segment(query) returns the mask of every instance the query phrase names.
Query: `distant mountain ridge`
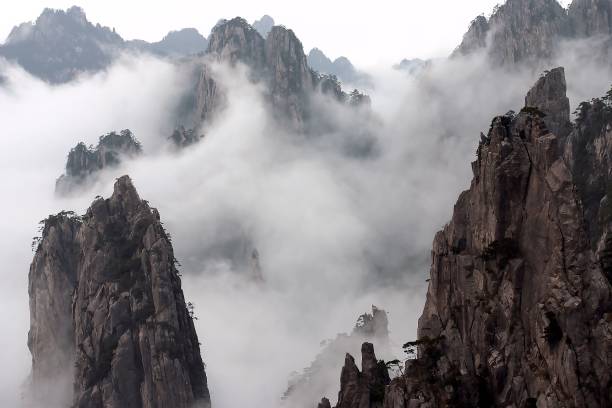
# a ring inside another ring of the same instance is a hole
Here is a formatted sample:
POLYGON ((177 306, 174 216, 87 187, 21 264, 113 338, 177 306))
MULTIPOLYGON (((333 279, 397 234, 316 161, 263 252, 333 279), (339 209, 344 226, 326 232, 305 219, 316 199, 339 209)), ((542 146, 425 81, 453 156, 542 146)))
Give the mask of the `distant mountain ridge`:
MULTIPOLYGON (((17 63, 31 74, 53 84, 68 83, 82 73, 96 73, 110 66, 122 52, 144 52, 165 57, 176 58, 207 52, 209 40, 194 28, 185 28, 170 32, 160 41, 151 43, 143 40, 124 40, 114 29, 89 22, 83 8, 74 6, 64 11, 46 8, 34 22, 22 23, 14 27, 4 43, 0 45, 0 56, 17 63)), ((359 85, 367 85, 370 81, 368 75, 357 70, 348 58, 342 56, 332 61, 319 48, 313 48, 307 56, 308 65, 318 73, 336 76, 341 82, 359 85)), ((275 26, 275 21, 271 16, 265 15, 250 25, 265 39, 275 26)), ((222 19, 215 27, 228 22, 222 19)))
POLYGON ((309 66, 315 70, 323 74, 334 75, 343 83, 358 84, 364 84, 369 82, 369 76, 366 74, 357 70, 349 59, 343 56, 337 58, 333 61, 328 57, 318 48, 312 48, 307 57, 309 66))
POLYGON ((254 29, 258 31, 263 38, 266 38, 268 34, 272 29, 275 24, 274 20, 270 15, 265 15, 258 20, 254 21, 252 25, 254 29))
POLYGON ((158 55, 173 57, 187 55, 206 51, 208 41, 194 27, 171 32, 159 42, 151 43, 140 40, 125 41, 114 29, 91 23, 82 8, 74 6, 65 11, 46 8, 35 22, 23 23, 13 28, 4 44, 0 45, 0 56, 17 63, 33 75, 53 84, 69 82, 81 73, 95 73, 108 67, 122 51, 149 52, 158 55))

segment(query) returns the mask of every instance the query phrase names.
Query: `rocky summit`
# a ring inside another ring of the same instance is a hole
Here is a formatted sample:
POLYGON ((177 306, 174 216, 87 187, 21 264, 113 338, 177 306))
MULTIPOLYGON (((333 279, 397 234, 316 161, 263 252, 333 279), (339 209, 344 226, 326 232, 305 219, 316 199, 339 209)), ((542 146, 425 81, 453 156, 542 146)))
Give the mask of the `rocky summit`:
POLYGON ((32 356, 31 394, 36 403, 51 407, 177 407, 181 408, 210 407, 206 376, 191 312, 186 306, 170 238, 162 226, 158 212, 139 197, 129 177, 123 176, 116 181, 113 194, 109 199, 96 199, 82 218, 66 212, 51 216, 43 222, 43 229, 29 273, 30 323, 28 343, 32 356))
MULTIPOLYGON (((452 220, 436 236, 433 243, 431 275, 424 312, 419 320, 418 341, 406 345, 418 349, 417 358, 406 360, 403 374, 385 388, 383 406, 387 408, 425 407, 609 407, 612 403, 612 294, 610 267, 610 214, 608 182, 611 169, 609 160, 612 114, 611 95, 581 105, 576 123, 570 124, 564 69, 558 68, 546 73, 528 94, 525 106, 517 116, 511 113, 494 119, 488 134, 478 146, 477 159, 472 165, 474 176, 469 190, 462 193, 456 203, 452 220)), ((342 389, 337 407, 378 407, 379 400, 348 405, 344 401, 351 383, 347 378, 360 378, 348 357, 341 379, 342 389)))

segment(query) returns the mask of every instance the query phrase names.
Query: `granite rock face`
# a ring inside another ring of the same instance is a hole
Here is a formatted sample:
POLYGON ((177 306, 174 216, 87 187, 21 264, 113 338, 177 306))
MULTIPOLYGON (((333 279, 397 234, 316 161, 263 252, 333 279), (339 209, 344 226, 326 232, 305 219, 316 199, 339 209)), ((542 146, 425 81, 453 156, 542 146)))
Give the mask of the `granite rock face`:
POLYGON ((113 195, 108 199, 96 199, 82 218, 63 212, 44 221, 43 234, 30 269, 29 286, 31 322, 28 343, 32 356, 32 392, 40 401, 49 403, 46 391, 63 387, 60 404, 68 400, 76 407, 210 407, 210 398, 198 340, 190 313, 186 306, 170 240, 160 222, 159 214, 139 197, 130 179, 125 175, 117 180, 113 195))
POLYGON ((504 4, 496 8, 488 20, 483 16, 477 17, 471 24, 461 43, 452 55, 467 55, 486 48, 491 62, 497 65, 511 66, 517 64, 528 64, 537 66, 548 63, 555 55, 564 40, 603 37, 607 39, 603 49, 596 51, 606 55, 609 51, 604 48, 611 46, 610 37, 612 33, 612 2, 608 0, 573 0, 566 11, 556 0, 507 0, 504 4))
POLYGON ((577 190, 582 200, 585 222, 592 249, 597 251, 597 255, 608 280, 612 281, 612 274, 606 257, 609 252, 609 225, 612 213, 612 185, 610 181, 612 172, 612 92, 609 91, 606 96, 581 103, 577 110, 576 123, 565 144, 564 156, 570 167, 577 190))
POLYGON ((570 5, 568 11, 572 32, 577 37, 589 37, 599 35, 609 36, 612 32, 612 1, 608 0, 574 0, 570 5))
POLYGON ((404 374, 390 383, 385 392, 384 408, 431 407, 609 407, 612 403, 612 291, 610 274, 609 217, 607 196, 609 175, 610 136, 612 109, 605 98, 583 105, 577 122, 566 136, 554 134, 548 124, 564 129, 561 122, 568 121, 563 70, 557 69, 546 74, 529 93, 527 106, 517 115, 511 114, 494 118, 488 135, 479 144, 476 161, 472 165, 474 176, 469 190, 462 193, 455 206, 452 220, 435 236, 432 253, 431 278, 423 314, 419 320, 417 358, 406 362, 404 374))
POLYGON ((126 158, 132 158, 142 154, 142 148, 140 143, 134 136, 130 130, 126 129, 119 133, 113 132, 100 137, 97 147, 87 147, 83 142, 79 143, 69 152, 67 161, 65 174, 59 177, 56 183, 56 193, 60 195, 70 194, 89 183, 94 181, 101 171, 108 168, 116 167, 126 158))
POLYGON ((265 46, 265 57, 271 102, 277 117, 286 121, 295 129, 304 129, 304 121, 308 119, 308 97, 314 89, 314 76, 308 65, 307 60, 301 43, 292 31, 280 26, 274 26, 267 36, 265 46))
POLYGON ((560 137, 565 137, 571 128, 570 123, 570 104, 569 99, 566 95, 567 87, 565 77, 564 68, 558 67, 547 72, 540 78, 529 92, 525 98, 525 107, 532 107, 537 109, 544 114, 544 121, 552 133, 560 137))

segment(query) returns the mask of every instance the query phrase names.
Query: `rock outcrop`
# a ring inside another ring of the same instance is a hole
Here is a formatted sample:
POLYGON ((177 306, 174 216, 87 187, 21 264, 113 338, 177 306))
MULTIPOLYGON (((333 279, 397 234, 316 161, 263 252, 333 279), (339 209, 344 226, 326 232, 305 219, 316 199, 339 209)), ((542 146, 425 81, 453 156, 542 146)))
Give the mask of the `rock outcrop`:
POLYGON ((574 0, 566 10, 555 0, 507 0, 503 5, 496 7, 488 21, 485 16, 479 16, 472 22, 461 43, 454 52, 453 56, 470 54, 486 48, 490 60, 496 65, 528 64, 537 66, 548 63, 559 50, 562 41, 567 40, 600 37, 607 39, 601 53, 606 56, 611 43, 612 25, 612 3, 608 0, 574 0))
POLYGON ((136 157, 142 153, 142 148, 140 143, 134 136, 130 130, 126 129, 119 133, 113 132, 100 137, 97 147, 87 147, 83 142, 79 143, 69 152, 67 161, 65 174, 59 177, 56 183, 56 193, 60 195, 70 194, 89 183, 94 181, 101 171, 105 169, 115 167, 119 165, 123 159, 136 157))
POLYGON ((125 175, 117 180, 113 194, 109 199, 96 199, 82 218, 66 212, 47 218, 29 273, 30 314, 31 320, 28 344, 32 354, 32 393, 37 401, 51 407, 73 406, 78 407, 210 407, 210 399, 200 348, 191 315, 186 306, 170 239, 161 224, 158 212, 140 199, 130 179, 125 175), (49 389, 59 394, 48 394, 49 389))
POLYGON ((340 388, 336 408, 363 408, 367 407, 376 408, 382 408, 385 395, 385 387, 389 384, 390 380, 387 368, 384 362, 377 359, 374 350, 374 346, 370 343, 365 342, 361 348, 361 372, 358 368, 353 357, 349 354, 346 355, 344 367, 342 369, 340 380, 340 388))
POLYGON ((488 134, 479 144, 476 161, 472 165, 474 176, 470 188, 459 196, 451 222, 434 238, 430 282, 423 314, 419 320, 418 341, 412 344, 418 349, 418 358, 406 362, 404 374, 390 383, 385 392, 384 408, 429 407, 607 407, 612 405, 612 289, 610 275, 610 249, 607 186, 611 169, 609 164, 612 109, 605 98, 582 106, 577 124, 565 138, 552 133, 545 118, 555 125, 568 119, 563 70, 552 70, 539 80, 527 99, 530 104, 517 115, 511 114, 495 118, 488 134))
MULTIPOLYGON (((343 358, 347 353, 357 355, 361 351, 363 343, 367 342, 378 349, 381 356, 385 358, 391 357, 387 312, 372 305, 372 312, 363 314, 358 318, 354 328, 350 334, 339 334, 336 338, 325 343, 324 347, 309 367, 304 369, 302 373, 293 376, 289 382, 289 386, 283 397, 284 406, 294 408, 311 406, 312 396, 323 395, 330 396, 335 390, 333 385, 342 366, 343 358)), ((344 360, 348 361, 348 356, 344 360)))
POLYGON ((543 115, 544 121, 551 132, 560 138, 564 138, 571 129, 570 118, 570 104, 569 99, 566 95, 567 85, 566 85, 564 69, 559 67, 546 72, 526 95, 525 102, 526 109, 533 108, 539 110, 543 115))

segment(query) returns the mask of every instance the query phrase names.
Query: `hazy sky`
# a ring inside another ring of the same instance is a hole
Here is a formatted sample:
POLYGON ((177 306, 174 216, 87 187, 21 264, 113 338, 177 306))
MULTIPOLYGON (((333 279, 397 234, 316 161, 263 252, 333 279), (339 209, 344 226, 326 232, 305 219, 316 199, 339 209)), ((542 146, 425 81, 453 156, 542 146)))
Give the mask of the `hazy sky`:
POLYGON ((5 39, 13 26, 21 22, 34 20, 45 7, 66 8, 75 4, 84 8, 90 20, 115 28, 126 39, 138 38, 152 41, 159 40, 167 31, 185 27, 195 27, 206 35, 218 19, 240 15, 251 22, 264 14, 270 14, 279 23, 293 29, 304 44, 306 49, 317 46, 331 57, 345 55, 358 64, 394 63, 406 57, 410 58, 419 57, 424 58, 446 56, 459 43, 471 20, 480 13, 488 14, 500 0, 416 0, 340 1, 318 0, 295 1, 279 0, 223 0, 219 1, 185 0, 162 1, 152 0, 25 0, 10 3, 5 0, 0 15, 0 38, 5 39))

